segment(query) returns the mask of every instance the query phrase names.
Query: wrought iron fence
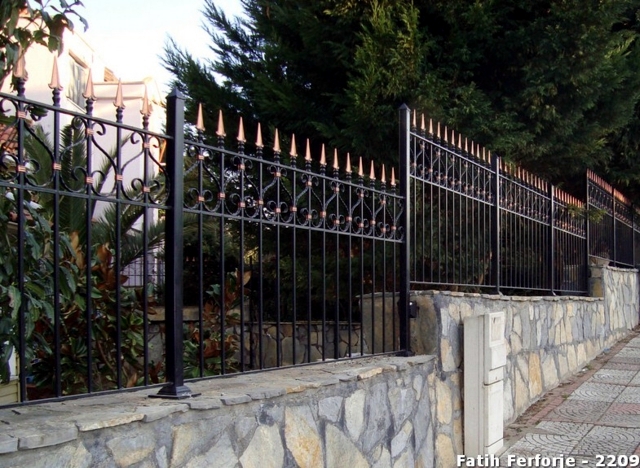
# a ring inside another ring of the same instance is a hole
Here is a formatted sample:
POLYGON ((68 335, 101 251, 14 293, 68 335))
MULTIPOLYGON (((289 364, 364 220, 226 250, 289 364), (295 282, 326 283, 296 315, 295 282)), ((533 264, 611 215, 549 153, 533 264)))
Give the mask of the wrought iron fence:
POLYGON ((614 265, 634 266, 640 257, 637 241, 639 234, 637 211, 625 197, 589 170, 587 178, 586 203, 517 166, 511 165, 472 142, 432 121, 427 124, 423 115, 418 127, 416 112, 404 107, 400 112, 402 140, 406 142, 400 158, 409 158, 410 171, 408 241, 411 247, 410 268, 410 288, 441 287, 470 291, 483 290, 507 293, 529 291, 585 294, 588 289, 588 272, 589 258, 598 258, 614 265))
POLYGON ((60 87, 54 82, 51 106, 25 98, 25 81, 19 78, 16 95, 0 94, 0 366, 2 382, 16 379, 20 403, 158 384, 158 397, 179 398, 190 396, 189 379, 384 353, 409 353, 410 289, 441 287, 496 292, 586 293, 589 255, 627 266, 636 264, 640 231, 635 210, 625 198, 591 173, 587 176, 588 200, 586 204, 478 147, 436 124, 417 126, 406 106, 400 110, 400 172, 371 164, 367 175, 361 158, 353 165, 349 154, 312 154, 308 140, 302 153, 292 134, 283 152, 277 130, 268 147, 258 126, 256 144, 247 144, 242 123, 233 145, 228 144, 221 114, 215 142, 205 140, 201 113, 192 132, 185 133, 184 97, 175 91, 167 99, 166 134, 149 131, 149 104, 144 97, 141 129, 123 124, 124 107, 120 88, 115 101, 115 121, 96 117, 91 81, 86 87, 86 113, 73 112, 60 107, 60 87))

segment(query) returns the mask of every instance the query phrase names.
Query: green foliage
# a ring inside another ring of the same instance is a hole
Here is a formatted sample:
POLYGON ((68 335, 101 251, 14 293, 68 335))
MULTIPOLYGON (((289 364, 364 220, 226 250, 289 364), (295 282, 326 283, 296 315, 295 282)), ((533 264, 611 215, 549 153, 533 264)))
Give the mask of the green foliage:
POLYGON ((21 49, 25 52, 32 44, 40 44, 46 47, 52 52, 60 52, 63 46, 62 37, 65 29, 74 30, 74 25, 70 17, 75 17, 87 27, 87 21, 75 11, 84 4, 79 0, 59 0, 56 7, 51 0, 3 0, 0 4, 0 86, 4 80, 11 73, 18 61, 21 49))
MULTIPOLYGON (((405 102, 504 157, 556 182, 583 173, 585 168, 606 169, 618 181, 638 182, 636 156, 640 146, 636 129, 640 114, 635 111, 640 95, 637 12, 640 8, 639 0, 573 0, 469 2, 465 0, 366 0, 324 0, 304 4, 291 0, 270 1, 244 0, 245 16, 232 21, 210 0, 205 0, 204 19, 217 59, 202 62, 171 42, 165 49, 165 65, 174 75, 179 88, 207 109, 208 128, 214 129, 217 109, 243 114, 247 128, 253 131, 257 120, 279 127, 282 134, 292 133, 379 161, 396 163, 397 107, 405 102)), ((192 103, 189 112, 196 115, 192 103)))

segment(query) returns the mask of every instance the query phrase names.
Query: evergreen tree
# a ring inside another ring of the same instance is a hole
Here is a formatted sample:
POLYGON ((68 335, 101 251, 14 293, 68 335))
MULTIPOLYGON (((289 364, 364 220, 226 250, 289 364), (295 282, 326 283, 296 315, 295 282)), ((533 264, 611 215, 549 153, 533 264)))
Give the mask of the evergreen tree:
POLYGON ((246 17, 230 21, 211 0, 205 0, 205 19, 217 58, 212 61, 199 61, 173 43, 166 45, 165 66, 175 74, 177 85, 195 101, 203 102, 213 118, 219 108, 241 113, 254 129, 256 119, 304 137, 381 161, 396 161, 397 109, 403 102, 444 123, 497 153, 556 181, 583 172, 586 167, 606 169, 611 161, 633 160, 613 156, 625 140, 627 153, 632 154, 640 145, 629 141, 639 118, 634 112, 640 94, 638 31, 635 23, 640 0, 548 0, 544 1, 502 0, 468 2, 464 0, 321 0, 313 3, 290 0, 243 0, 246 17))

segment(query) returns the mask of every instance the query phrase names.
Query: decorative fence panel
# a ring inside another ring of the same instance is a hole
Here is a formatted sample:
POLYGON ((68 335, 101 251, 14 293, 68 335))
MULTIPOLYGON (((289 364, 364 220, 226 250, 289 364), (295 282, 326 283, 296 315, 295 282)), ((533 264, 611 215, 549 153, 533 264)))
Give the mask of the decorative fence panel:
POLYGON ((116 96, 114 121, 95 117, 92 83, 87 83, 85 114, 60 107, 60 87, 52 82, 52 105, 27 100, 22 79, 17 79, 17 95, 0 95, 0 378, 17 386, 19 403, 159 385, 158 397, 181 398, 192 395, 185 380, 376 354, 409 353, 409 319, 417 311, 409 299, 410 289, 441 288, 486 292, 586 294, 589 258, 625 267, 637 264, 640 231, 636 209, 620 194, 592 173, 588 173, 585 203, 470 143, 437 124, 417 127, 406 105, 401 109, 399 171, 379 165, 353 164, 349 155, 317 149, 313 155, 308 141, 300 154, 293 135, 286 141, 287 155, 276 132, 267 149, 258 126, 256 144, 246 144, 243 126, 231 147, 220 116, 216 142, 206 141, 200 117, 195 127, 185 129, 184 97, 175 91, 167 99, 166 135, 148 131, 150 107, 144 98, 141 128, 124 125, 121 88, 116 96))

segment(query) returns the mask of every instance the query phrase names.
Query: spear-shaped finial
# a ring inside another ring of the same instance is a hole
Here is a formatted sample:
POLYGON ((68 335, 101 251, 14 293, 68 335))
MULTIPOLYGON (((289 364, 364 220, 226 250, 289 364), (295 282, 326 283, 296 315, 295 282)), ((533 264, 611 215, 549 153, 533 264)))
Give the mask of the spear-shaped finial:
POLYGON ((148 94, 148 90, 146 84, 145 86, 143 99, 142 106, 140 112, 143 116, 148 118, 151 114, 152 110, 152 107, 149 101, 148 94))
POLYGON ((429 134, 433 135, 433 121, 430 117, 429 122, 429 134))
POLYGON ((447 143, 448 143, 448 131, 447 126, 444 126, 444 142, 447 143))
POLYGON ((115 99, 113 103, 116 108, 120 109, 124 109, 125 107, 123 100, 123 93, 121 80, 118 81, 118 82, 116 94, 115 99))
POLYGON ((256 145, 257 148, 260 149, 264 148, 263 139, 262 137, 261 124, 258 122, 256 145))
POLYGON ((48 86, 49 86, 49 88, 53 90, 53 89, 62 90, 63 88, 60 83, 59 76, 59 70, 57 60, 57 55, 54 54, 51 81, 48 86))
POLYGON ((360 178, 363 178, 364 176, 363 167, 363 163, 362 156, 360 156, 359 159, 359 163, 358 174, 360 178))
POLYGON ((309 162, 309 164, 312 160, 310 148, 310 141, 307 137, 306 144, 305 161, 309 162))
POLYGON ((386 184, 386 174, 385 165, 383 164, 382 166, 381 179, 380 179, 382 184, 386 184))
POLYGON ((334 152, 333 169, 336 171, 340 170, 339 169, 338 156, 337 149, 334 148, 334 152))
POLYGON ((455 145, 456 140, 455 137, 455 132, 452 128, 451 133, 451 143, 454 147, 455 145))
POLYGON ((424 114, 421 114, 421 124, 420 128, 423 133, 426 131, 425 117, 424 114))
POLYGON ((412 118, 412 127, 415 128, 417 127, 416 112, 415 108, 413 111, 412 118))
POLYGON ((291 142, 290 155, 292 158, 296 158, 297 156, 297 152, 295 138, 295 134, 292 134, 291 142))
POLYGON ((375 179, 374 161, 372 159, 371 164, 370 174, 369 176, 370 180, 374 181, 375 179))
POLYGON ((351 164, 350 155, 351 154, 347 153, 346 158, 346 166, 345 171, 347 174, 351 174, 352 173, 351 164))
POLYGON ((320 166, 326 166, 326 160, 325 145, 323 144, 321 150, 320 166))
POLYGON ((219 110, 219 114, 218 125, 217 129, 216 134, 219 138, 224 138, 226 135, 224 127, 223 116, 222 110, 219 110))
POLYGON ((467 154, 469 152, 468 149, 468 140, 466 136, 465 138, 465 145, 464 150, 467 154))
POLYGON ((391 179, 390 183, 391 187, 395 187, 396 185, 396 180, 394 167, 392 167, 391 170, 391 179))
POLYGON ((93 70, 89 69, 85 90, 82 96, 87 100, 95 101, 94 86, 93 84, 92 71, 93 70))
POLYGON ((458 137, 458 142, 457 146, 461 151, 462 149, 462 142, 461 135, 459 132, 458 137))
POLYGON ((200 104, 199 102, 198 107, 196 123, 196 129, 201 132, 204 132, 205 129, 204 125, 203 116, 203 110, 201 102, 200 104))
POLYGON ((243 123, 243 119, 244 118, 240 117, 238 131, 237 141, 243 144, 246 142, 245 133, 243 123))
POLYGON ((437 125, 437 138, 440 139, 441 139, 441 131, 440 122, 438 122, 437 125))
POLYGON ((274 144, 273 149, 275 153, 280 153, 281 151, 280 143, 279 138, 279 133, 277 128, 275 129, 274 144))

